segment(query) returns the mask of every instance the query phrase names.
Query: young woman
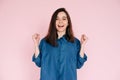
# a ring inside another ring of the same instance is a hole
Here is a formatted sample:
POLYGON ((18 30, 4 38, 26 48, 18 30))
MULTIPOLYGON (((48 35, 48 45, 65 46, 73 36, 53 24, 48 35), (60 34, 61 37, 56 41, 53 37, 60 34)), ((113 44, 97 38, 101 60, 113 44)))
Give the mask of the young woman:
POLYGON ((84 47, 88 39, 85 35, 82 35, 81 38, 81 42, 80 44, 80 40, 74 37, 73 33, 71 20, 69 15, 65 8, 59 8, 53 13, 49 27, 48 34, 40 41, 40 36, 39 34, 35 33, 32 37, 33 40, 35 45, 35 51, 33 56, 32 57, 32 61, 35 62, 36 65, 41 68, 40 80, 77 80, 77 74, 76 69, 80 69, 83 65, 84 63, 87 59, 87 57, 84 51, 84 47), (39 40, 40 42, 40 44, 39 45, 39 40))

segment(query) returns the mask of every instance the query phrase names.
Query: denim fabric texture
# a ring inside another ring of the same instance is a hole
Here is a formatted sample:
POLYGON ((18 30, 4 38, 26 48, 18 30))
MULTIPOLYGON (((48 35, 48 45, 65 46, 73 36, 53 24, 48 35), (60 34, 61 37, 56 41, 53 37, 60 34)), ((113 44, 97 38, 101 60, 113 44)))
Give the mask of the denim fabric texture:
POLYGON ((77 80, 77 69, 79 69, 85 64, 83 63, 87 61, 87 56, 85 53, 83 58, 82 56, 81 58, 80 54, 80 50, 81 46, 80 42, 76 37, 74 43, 70 42, 66 40, 65 36, 64 36, 59 39, 57 39, 58 46, 56 47, 53 46, 46 42, 44 38, 40 41, 39 47, 40 51, 39 55, 36 58, 34 54, 32 57, 32 60, 40 69, 41 67, 40 71, 41 69, 40 76, 40 80, 77 80))

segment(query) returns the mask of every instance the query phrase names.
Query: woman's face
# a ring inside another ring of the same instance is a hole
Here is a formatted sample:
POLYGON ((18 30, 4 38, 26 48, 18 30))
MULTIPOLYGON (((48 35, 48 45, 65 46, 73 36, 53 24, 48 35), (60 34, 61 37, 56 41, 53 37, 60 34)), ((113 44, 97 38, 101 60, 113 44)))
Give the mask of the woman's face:
POLYGON ((68 25, 68 21, 67 16, 65 12, 59 12, 56 19, 56 28, 58 32, 65 32, 68 25))

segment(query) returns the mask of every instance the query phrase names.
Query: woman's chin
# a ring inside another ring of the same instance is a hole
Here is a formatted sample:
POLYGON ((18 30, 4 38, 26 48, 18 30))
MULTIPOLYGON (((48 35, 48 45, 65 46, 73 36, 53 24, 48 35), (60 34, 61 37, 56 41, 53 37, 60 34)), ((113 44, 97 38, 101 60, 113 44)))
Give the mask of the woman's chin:
POLYGON ((65 32, 65 30, 56 30, 59 32, 65 32))

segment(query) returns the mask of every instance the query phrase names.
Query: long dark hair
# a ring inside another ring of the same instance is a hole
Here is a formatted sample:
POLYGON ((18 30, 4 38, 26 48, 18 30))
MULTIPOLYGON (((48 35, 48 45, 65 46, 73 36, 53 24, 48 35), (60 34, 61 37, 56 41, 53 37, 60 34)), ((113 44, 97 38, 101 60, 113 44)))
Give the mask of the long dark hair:
POLYGON ((56 19, 59 12, 65 12, 67 16, 68 21, 68 25, 66 30, 65 39, 66 37, 67 41, 72 42, 74 42, 74 37, 73 33, 71 20, 69 15, 65 8, 60 8, 56 10, 53 14, 50 22, 49 27, 48 33, 45 38, 46 42, 47 42, 52 45, 55 46, 57 46, 58 45, 56 41, 58 37, 56 26, 56 19))

